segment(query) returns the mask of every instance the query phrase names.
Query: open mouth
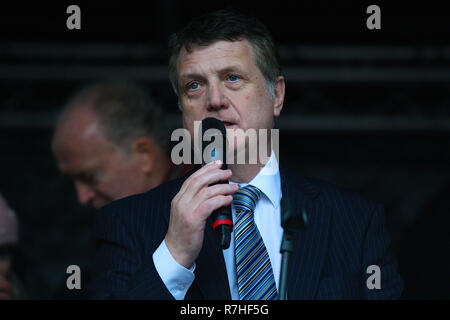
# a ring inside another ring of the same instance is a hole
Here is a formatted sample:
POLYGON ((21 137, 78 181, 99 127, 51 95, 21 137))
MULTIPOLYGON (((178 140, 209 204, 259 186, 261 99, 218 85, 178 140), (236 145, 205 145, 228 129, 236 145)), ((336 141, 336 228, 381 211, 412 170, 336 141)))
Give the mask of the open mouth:
POLYGON ((236 125, 234 123, 226 121, 223 121, 224 126, 227 128, 232 128, 236 125))

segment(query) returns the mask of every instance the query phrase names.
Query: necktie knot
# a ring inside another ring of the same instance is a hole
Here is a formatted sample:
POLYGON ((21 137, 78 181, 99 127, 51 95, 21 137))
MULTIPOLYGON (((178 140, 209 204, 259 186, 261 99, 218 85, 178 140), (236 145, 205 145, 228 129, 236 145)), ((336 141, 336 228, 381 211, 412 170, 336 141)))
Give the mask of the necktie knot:
POLYGON ((235 209, 238 214, 244 211, 250 211, 253 213, 255 209, 257 201, 258 201, 262 194, 260 190, 256 187, 252 185, 248 185, 239 189, 233 196, 233 202, 232 202, 235 207, 235 209))

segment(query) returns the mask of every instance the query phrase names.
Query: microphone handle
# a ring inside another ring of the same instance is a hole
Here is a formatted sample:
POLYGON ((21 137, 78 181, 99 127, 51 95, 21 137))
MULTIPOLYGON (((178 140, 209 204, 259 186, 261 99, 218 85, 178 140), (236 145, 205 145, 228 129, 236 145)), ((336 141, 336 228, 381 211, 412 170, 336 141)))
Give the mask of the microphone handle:
MULTIPOLYGON (((214 211, 211 216, 213 223, 212 227, 218 239, 221 249, 228 249, 230 244, 231 238, 231 233, 233 229, 233 224, 231 210, 231 206, 230 205, 223 207, 219 208, 214 211)), ((224 162, 221 168, 222 170, 226 170, 228 165, 224 162)), ((224 184, 229 182, 221 181, 210 185, 223 183, 224 184)))
POLYGON ((231 209, 230 205, 225 207, 222 207, 216 210, 212 213, 213 229, 216 234, 218 238, 219 244, 222 249, 228 249, 230 244, 231 238, 231 233, 233 230, 233 223, 231 215, 231 209))

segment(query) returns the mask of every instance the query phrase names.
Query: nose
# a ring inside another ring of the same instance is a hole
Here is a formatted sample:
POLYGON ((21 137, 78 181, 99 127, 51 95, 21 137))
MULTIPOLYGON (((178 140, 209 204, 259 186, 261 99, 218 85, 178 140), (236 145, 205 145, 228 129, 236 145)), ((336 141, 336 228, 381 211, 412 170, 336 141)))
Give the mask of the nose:
POLYGON ((228 108, 229 106, 229 101, 225 94, 223 92, 223 88, 218 84, 211 84, 208 86, 207 105, 207 110, 211 112, 212 111, 217 111, 223 108, 228 108))
POLYGON ((75 182, 75 188, 76 190, 79 203, 83 205, 87 205, 92 202, 95 196, 95 190, 91 187, 81 182, 75 182))

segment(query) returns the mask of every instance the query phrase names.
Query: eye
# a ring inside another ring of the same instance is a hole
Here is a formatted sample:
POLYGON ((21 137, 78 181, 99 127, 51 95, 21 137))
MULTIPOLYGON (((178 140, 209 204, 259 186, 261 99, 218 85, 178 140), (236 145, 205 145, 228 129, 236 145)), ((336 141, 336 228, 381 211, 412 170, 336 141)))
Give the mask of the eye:
POLYGON ((195 81, 188 84, 188 89, 191 90, 197 90, 200 86, 201 85, 197 82, 195 81))
POLYGON ((231 75, 228 75, 228 80, 231 82, 235 82, 239 80, 239 77, 233 74, 229 74, 231 75))
POLYGON ((94 185, 98 182, 97 179, 97 175, 93 173, 87 173, 81 172, 83 173, 78 174, 77 178, 84 183, 88 184, 89 185, 94 185))

